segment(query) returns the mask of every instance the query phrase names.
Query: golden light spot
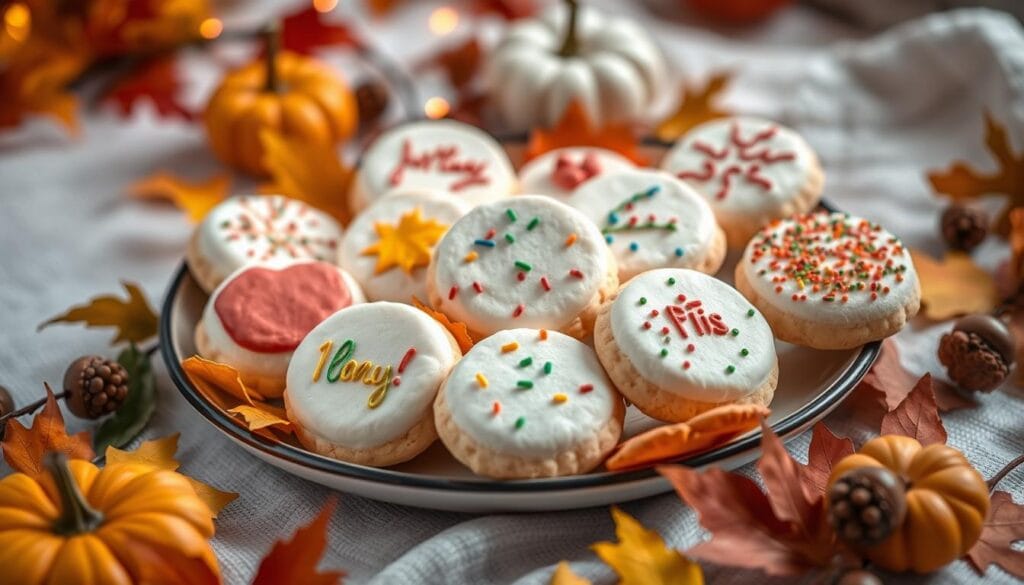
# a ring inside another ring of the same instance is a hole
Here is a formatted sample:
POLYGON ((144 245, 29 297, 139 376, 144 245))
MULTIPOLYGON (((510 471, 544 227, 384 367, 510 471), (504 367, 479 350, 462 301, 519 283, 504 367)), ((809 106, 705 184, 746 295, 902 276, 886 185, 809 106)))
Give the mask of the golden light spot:
POLYGON ((428 99, 424 105, 424 111, 427 117, 433 119, 439 119, 445 117, 450 111, 450 105, 448 101, 440 97, 436 96, 428 99))
POLYGON ((459 21, 459 13, 453 8, 447 6, 443 6, 434 10, 430 15, 428 21, 428 27, 433 34, 440 36, 448 35, 458 27, 459 21))
POLYGON ((209 40, 219 37, 223 31, 223 24, 221 20, 216 18, 207 18, 199 25, 199 32, 202 38, 209 40))
POLYGON ((317 12, 324 13, 332 11, 338 4, 337 0, 313 0, 313 7, 317 12))
POLYGON ((17 2, 9 5, 4 14, 4 24, 6 32, 14 41, 19 42, 23 41, 29 34, 31 23, 31 13, 25 4, 17 2))

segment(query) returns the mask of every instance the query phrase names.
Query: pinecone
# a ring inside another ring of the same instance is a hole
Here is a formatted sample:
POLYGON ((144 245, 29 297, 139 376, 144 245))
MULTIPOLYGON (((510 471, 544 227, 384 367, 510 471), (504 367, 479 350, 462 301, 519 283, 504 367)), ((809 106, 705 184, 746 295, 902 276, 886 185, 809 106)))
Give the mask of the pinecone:
POLYGON ((988 221, 983 212, 972 208, 955 204, 948 207, 941 216, 941 229, 944 240, 950 248, 969 252, 979 245, 987 236, 988 228, 988 221))
POLYGON ((857 548, 866 547, 882 542, 902 523, 906 512, 905 488, 903 480, 890 470, 880 467, 864 467, 849 471, 833 482, 827 494, 829 521, 840 539, 857 548))
POLYGON ((116 411, 123 403, 127 395, 129 380, 128 374, 124 367, 116 361, 97 356, 84 356, 74 361, 67 369, 64 379, 64 389, 67 394, 67 404, 72 413, 81 418, 94 419, 116 411))
POLYGON ((946 367, 949 377, 965 390, 989 392, 1001 385, 1008 375, 1014 363, 1016 350, 1013 335, 1002 321, 990 315, 972 315, 956 321, 952 332, 943 335, 939 344, 938 355, 940 362, 946 367))

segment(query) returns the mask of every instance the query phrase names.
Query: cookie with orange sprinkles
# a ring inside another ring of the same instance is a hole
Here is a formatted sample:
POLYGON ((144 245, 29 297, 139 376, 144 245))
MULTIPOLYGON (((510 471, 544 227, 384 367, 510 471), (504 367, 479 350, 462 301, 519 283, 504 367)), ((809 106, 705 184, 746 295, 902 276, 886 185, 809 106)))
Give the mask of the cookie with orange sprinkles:
POLYGON ((920 284, 909 253, 899 239, 876 223, 847 214, 819 212, 796 216, 767 225, 750 241, 735 272, 736 286, 761 312, 771 325, 776 337, 788 342, 820 349, 848 349, 895 334, 917 313, 920 303, 920 284))

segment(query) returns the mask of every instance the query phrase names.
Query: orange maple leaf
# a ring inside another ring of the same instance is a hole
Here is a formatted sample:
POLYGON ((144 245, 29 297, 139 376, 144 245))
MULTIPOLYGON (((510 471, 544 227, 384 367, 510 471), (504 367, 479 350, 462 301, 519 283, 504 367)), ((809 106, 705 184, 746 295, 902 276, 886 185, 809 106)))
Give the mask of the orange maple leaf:
POLYGON ((7 421, 2 446, 4 458, 13 470, 35 477, 48 473, 43 463, 43 456, 49 452, 60 452, 65 454, 71 459, 93 460, 94 456, 89 433, 84 431, 69 437, 67 433, 62 415, 51 388, 45 383, 47 398, 43 408, 33 421, 31 428, 27 428, 14 418, 7 421))
POLYGON ((261 192, 279 194, 305 202, 334 216, 343 224, 347 224, 350 217, 345 196, 352 173, 342 162, 334 148, 308 144, 302 140, 286 136, 271 130, 264 130, 260 136, 264 152, 264 163, 271 177, 271 182, 260 187, 261 192))
POLYGON ((715 106, 714 102, 732 79, 733 74, 729 72, 720 72, 711 76, 703 86, 699 88, 695 87, 691 89, 684 82, 680 87, 680 103, 672 114, 660 122, 656 128, 655 133, 658 138, 667 142, 674 141, 691 129, 703 123, 714 119, 731 116, 730 112, 715 106))
POLYGON ((307 525, 298 529, 290 541, 278 541, 263 559, 253 580, 251 585, 277 585, 289 583, 308 585, 336 585, 346 573, 339 571, 318 572, 317 566, 325 548, 327 540, 326 529, 336 506, 336 500, 332 498, 328 501, 315 519, 307 525))
POLYGON ((49 116, 60 122, 71 135, 77 135, 79 130, 77 115, 78 99, 68 91, 68 85, 82 73, 89 64, 88 50, 81 48, 73 48, 33 36, 24 43, 6 60, 0 76, 0 95, 4 95, 4 103, 0 110, 0 128, 17 126, 27 117, 33 115, 49 116))
POLYGON ((646 528, 634 518, 614 505, 611 511, 616 530, 617 542, 600 542, 593 544, 591 548, 599 558, 613 569, 620 579, 620 585, 704 585, 702 568, 678 551, 667 546, 660 534, 646 528))
POLYGON ((930 319, 940 321, 967 314, 989 312, 996 306, 998 299, 997 287, 994 279, 989 273, 977 266, 969 255, 959 252, 948 253, 942 260, 937 260, 920 251, 912 250, 911 256, 921 284, 921 299, 923 307, 923 314, 930 319))
POLYGON ((525 157, 529 160, 554 149, 573 146, 591 146, 603 148, 617 152, 644 167, 648 161, 639 151, 636 137, 631 126, 627 124, 613 124, 600 128, 596 128, 580 102, 574 101, 568 106, 560 121, 551 129, 536 128, 531 132, 525 157))
POLYGON ((1024 153, 1014 152, 1007 136, 1005 127, 997 121, 986 110, 985 115, 985 146, 999 165, 995 173, 985 173, 972 168, 966 161, 955 161, 945 170, 928 172, 927 177, 936 193, 947 195, 955 200, 968 200, 995 194, 1004 195, 1009 198, 1008 204, 999 212, 995 227, 998 234, 1005 236, 1010 233, 1010 221, 1008 215, 1010 209, 1024 206, 1024 153))
POLYGON ((456 321, 452 321, 448 316, 441 312, 437 311, 426 305, 415 296, 412 296, 412 304, 417 308, 429 315, 447 329, 452 335, 456 341, 461 351, 465 353, 471 349, 475 343, 468 331, 468 327, 464 323, 456 321))
POLYGON ((234 420, 246 429, 269 439, 277 439, 270 431, 279 431, 290 435, 294 430, 283 408, 264 402, 265 398, 242 381, 237 370, 232 366, 203 358, 196 355, 185 359, 181 364, 192 383, 211 404, 228 415, 233 415, 234 420))
POLYGON ((84 322, 87 327, 115 327, 118 332, 110 344, 114 345, 126 341, 137 343, 144 341, 155 335, 158 329, 158 319, 142 290, 132 282, 125 281, 121 283, 128 295, 127 299, 123 300, 113 295, 103 295, 92 298, 87 304, 72 307, 66 312, 50 319, 38 326, 39 330, 56 323, 84 322))
POLYGON ((227 196, 230 186, 230 177, 225 174, 216 175, 204 181, 196 182, 187 181, 166 172, 161 171, 132 183, 128 188, 129 195, 141 199, 165 199, 184 211, 191 221, 198 223, 215 206, 227 196))

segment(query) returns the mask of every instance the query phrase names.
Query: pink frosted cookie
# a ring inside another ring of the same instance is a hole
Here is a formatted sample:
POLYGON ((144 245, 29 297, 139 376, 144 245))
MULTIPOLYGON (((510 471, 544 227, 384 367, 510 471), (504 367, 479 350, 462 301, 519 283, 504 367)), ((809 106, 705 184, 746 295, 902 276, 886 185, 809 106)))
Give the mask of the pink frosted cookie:
POLYGON ((599 314, 594 334, 597 354, 613 382, 623 395, 646 415, 670 422, 683 422, 700 413, 723 404, 755 404, 767 406, 773 398, 778 376, 778 367, 772 331, 765 319, 750 302, 726 283, 696 271, 685 269, 659 269, 643 273, 625 284, 609 307, 599 314))
POLYGON ((612 172, 636 168, 630 160, 612 151, 594 147, 565 147, 548 152, 526 163, 519 172, 520 189, 523 193, 546 195, 558 198, 566 198, 579 186, 596 177, 612 172))
POLYGON ((520 327, 546 328, 562 331, 578 338, 585 337, 592 329, 596 313, 614 291, 618 282, 615 260, 592 221, 574 209, 546 196, 522 196, 476 207, 453 225, 438 244, 428 271, 428 295, 432 306, 452 319, 466 324, 476 339, 501 330, 520 327))
POLYGON ((706 197, 725 232, 731 247, 742 247, 757 230, 769 221, 813 209, 820 199, 824 184, 824 175, 816 155, 803 138, 793 130, 767 120, 745 117, 736 117, 710 121, 690 130, 666 155, 660 166, 690 184, 706 197))
POLYGON ((720 268, 726 253, 725 235, 719 227, 709 206, 691 187, 665 172, 648 169, 632 169, 605 174, 579 187, 566 202, 592 219, 599 228, 617 260, 620 281, 625 281, 647 270, 665 267, 686 267, 713 274, 720 268))
POLYGON ((472 205, 493 201, 508 196, 517 190, 517 182, 514 170, 504 150, 493 138, 478 128, 452 120, 436 120, 411 122, 395 127, 380 135, 364 153, 350 191, 350 208, 355 212, 361 211, 392 190, 399 188, 419 188, 445 192, 472 205))
POLYGON ((478 474, 507 479, 557 476, 584 473, 599 465, 621 436, 625 408, 621 398, 608 379, 592 350, 583 343, 560 333, 527 329, 513 329, 500 332, 476 344, 454 368, 437 397, 434 408, 436 426, 441 439, 455 457, 478 474))
POLYGON ((331 216, 304 203, 278 195, 247 195, 229 198, 212 209, 197 227, 190 241, 186 255, 186 261, 193 277, 207 293, 212 292, 226 277, 244 265, 255 264, 289 263, 298 260, 315 260, 335 262, 342 229, 331 216))
POLYGON ((365 300, 359 287, 349 275, 332 264, 321 262, 300 262, 282 267, 250 266, 241 268, 225 280, 212 294, 205 307, 202 318, 195 331, 195 339, 198 353, 205 358, 233 366, 247 385, 268 397, 280 397, 285 385, 285 375, 292 353, 309 331, 334 312, 365 300))

